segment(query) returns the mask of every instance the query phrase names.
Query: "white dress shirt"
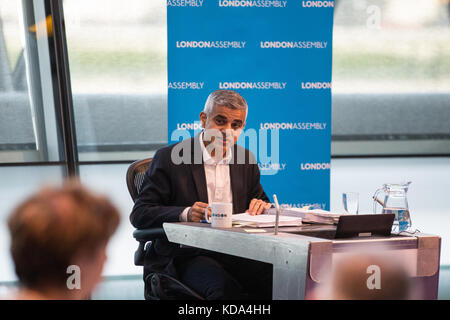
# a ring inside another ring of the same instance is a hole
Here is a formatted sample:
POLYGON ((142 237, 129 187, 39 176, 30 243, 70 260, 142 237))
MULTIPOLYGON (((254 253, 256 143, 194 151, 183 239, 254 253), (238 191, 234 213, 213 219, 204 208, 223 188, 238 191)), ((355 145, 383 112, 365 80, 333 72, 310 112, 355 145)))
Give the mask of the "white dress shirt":
MULTIPOLYGON (((231 152, 227 152, 225 158, 217 162, 209 153, 203 142, 203 131, 199 136, 204 166, 207 189, 208 197, 208 203, 217 202, 225 202, 232 203, 232 196, 229 165, 232 156, 231 152)), ((180 215, 180 221, 186 222, 188 212, 191 207, 186 207, 180 215)))

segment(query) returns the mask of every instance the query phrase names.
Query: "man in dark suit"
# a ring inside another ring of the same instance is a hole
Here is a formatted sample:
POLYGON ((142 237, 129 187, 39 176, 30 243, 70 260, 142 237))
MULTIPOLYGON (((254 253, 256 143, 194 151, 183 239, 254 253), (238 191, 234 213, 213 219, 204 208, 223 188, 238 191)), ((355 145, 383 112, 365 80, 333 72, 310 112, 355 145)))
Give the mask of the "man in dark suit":
MULTIPOLYGON (((175 222, 186 221, 199 222, 205 218, 205 209, 211 202, 228 202, 233 204, 233 213, 241 213, 246 211, 252 214, 260 214, 271 205, 260 183, 260 173, 256 160, 250 151, 237 145, 238 138, 245 125, 248 109, 245 100, 236 92, 229 90, 217 90, 210 94, 200 118, 204 131, 193 138, 163 148, 157 151, 145 176, 141 191, 130 216, 131 223, 137 228, 161 227, 164 222, 175 222)), ((210 299, 271 298, 272 265, 190 247, 182 247, 164 240, 156 240, 146 252, 144 271, 144 278, 153 272, 162 272, 177 278, 204 297, 210 299)))

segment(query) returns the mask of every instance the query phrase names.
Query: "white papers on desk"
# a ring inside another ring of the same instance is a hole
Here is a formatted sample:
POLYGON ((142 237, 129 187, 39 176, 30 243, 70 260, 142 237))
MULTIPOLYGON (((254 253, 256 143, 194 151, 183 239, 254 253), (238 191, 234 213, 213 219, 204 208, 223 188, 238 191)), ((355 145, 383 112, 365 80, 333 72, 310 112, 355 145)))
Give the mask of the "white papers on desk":
MULTIPOLYGON (((269 214, 251 215, 247 213, 243 213, 239 214, 233 214, 232 216, 233 226, 248 226, 261 228, 266 227, 275 227, 275 222, 276 216, 269 214)), ((297 226, 302 225, 302 219, 298 217, 286 216, 281 216, 280 214, 279 221, 279 226, 297 226)))
MULTIPOLYGON (((337 213, 331 213, 328 211, 317 209, 310 210, 301 208, 281 208, 281 212, 280 219, 282 215, 283 216, 302 218, 303 222, 311 223, 330 224, 337 224, 341 215, 337 213)), ((275 207, 270 209, 266 210, 268 214, 275 216, 276 212, 275 207)))

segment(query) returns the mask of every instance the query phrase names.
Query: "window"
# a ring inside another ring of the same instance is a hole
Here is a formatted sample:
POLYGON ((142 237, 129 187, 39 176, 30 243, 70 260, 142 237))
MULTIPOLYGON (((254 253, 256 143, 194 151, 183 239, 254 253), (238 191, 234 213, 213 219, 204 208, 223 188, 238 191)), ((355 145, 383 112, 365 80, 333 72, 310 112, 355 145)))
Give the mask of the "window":
POLYGON ((148 157, 159 148, 167 144, 167 75, 166 12, 165 1, 134 0, 131 5, 128 1, 116 0, 65 0, 64 5, 68 50, 77 138, 79 159, 84 161, 132 160, 148 157))
POLYGON ((0 1, 0 163, 45 162, 56 162, 64 160, 64 154, 58 134, 59 130, 56 119, 57 115, 55 109, 52 70, 49 53, 51 49, 49 41, 53 35, 48 27, 49 22, 44 1, 23 2, 19 1, 0 1))
POLYGON ((48 18, 48 8, 45 1, 0 0, 0 271, 0 282, 9 281, 16 279, 9 248, 9 235, 6 224, 7 217, 13 208, 28 195, 46 183, 60 182, 66 174, 65 167, 65 159, 56 105, 51 57, 54 52, 51 41, 53 36, 51 22, 48 18))
POLYGON ((450 7, 449 1, 433 0, 344 0, 338 0, 336 4, 334 27, 333 60, 332 156, 378 155, 450 155, 450 127, 447 122, 450 117, 450 7))

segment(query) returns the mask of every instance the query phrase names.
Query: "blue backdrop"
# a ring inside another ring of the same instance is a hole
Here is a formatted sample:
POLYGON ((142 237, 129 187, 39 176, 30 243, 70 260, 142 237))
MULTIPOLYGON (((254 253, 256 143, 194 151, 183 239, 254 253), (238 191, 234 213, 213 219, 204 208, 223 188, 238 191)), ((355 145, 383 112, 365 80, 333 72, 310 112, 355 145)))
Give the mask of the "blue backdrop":
POLYGON ((179 134, 188 131, 192 137, 200 128, 199 117, 209 93, 217 89, 231 89, 237 91, 246 99, 249 109, 246 130, 258 138, 257 146, 247 144, 242 136, 238 143, 247 146, 254 152, 260 166, 263 186, 270 199, 275 192, 280 202, 294 206, 309 205, 329 209, 331 132, 331 81, 332 59, 332 34, 334 1, 301 1, 297 0, 279 1, 262 0, 252 1, 218 0, 167 0, 168 34, 168 117, 169 143, 177 142, 179 134), (263 136, 268 135, 269 151, 267 157, 261 145, 265 145, 263 136))

